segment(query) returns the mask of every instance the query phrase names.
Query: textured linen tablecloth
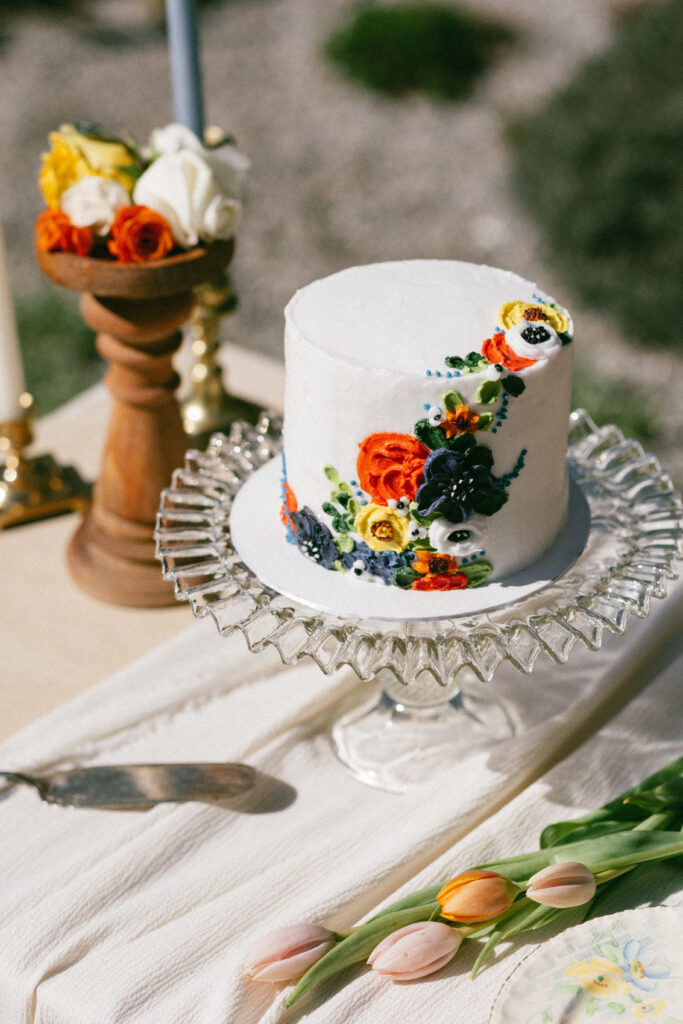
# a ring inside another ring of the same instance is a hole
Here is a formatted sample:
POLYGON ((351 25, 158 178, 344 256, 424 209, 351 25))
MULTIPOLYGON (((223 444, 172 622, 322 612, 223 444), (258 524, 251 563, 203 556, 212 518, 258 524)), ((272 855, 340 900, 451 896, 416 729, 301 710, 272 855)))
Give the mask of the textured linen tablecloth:
MULTIPOLYGON (((245 760, 271 776, 234 806, 164 805, 142 812, 64 809, 43 804, 34 791, 20 786, 0 792, 0 1023, 5 1024, 265 1024, 277 1021, 484 1024, 500 985, 531 947, 527 941, 516 942, 472 982, 468 979, 475 951, 464 945, 449 967, 424 982, 391 985, 364 968, 348 972, 282 1014, 286 988, 256 984, 241 977, 244 956, 261 933, 306 918, 343 930, 398 896, 484 861, 534 848, 544 824, 585 813, 681 753, 680 634, 683 587, 677 584, 645 621, 632 620, 625 637, 608 637, 599 653, 576 649, 565 667, 542 661, 529 678, 504 665, 490 686, 513 706, 525 731, 444 771, 427 787, 402 796, 373 790, 348 775, 327 746, 326 725, 342 697, 363 684, 348 670, 326 679, 312 661, 284 668, 273 651, 251 655, 240 635, 222 639, 210 620, 198 621, 161 647, 0 745, 0 767, 45 770, 70 764, 178 760, 245 760)), ((662 869, 660 890, 639 894, 638 902, 680 902, 680 880, 662 869)))

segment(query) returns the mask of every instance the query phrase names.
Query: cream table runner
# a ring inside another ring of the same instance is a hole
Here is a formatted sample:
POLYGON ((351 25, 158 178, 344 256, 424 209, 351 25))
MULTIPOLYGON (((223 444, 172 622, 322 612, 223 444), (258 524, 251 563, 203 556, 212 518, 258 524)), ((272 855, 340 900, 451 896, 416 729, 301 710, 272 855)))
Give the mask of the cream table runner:
MULTIPOLYGON (((466 977, 474 955, 465 946, 447 969, 427 981, 393 986, 362 969, 329 986, 282 1015, 283 990, 246 981, 241 974, 244 955, 259 935, 281 925, 311 918, 342 930, 407 891, 450 877, 471 864, 533 848, 543 825, 591 809, 681 753, 680 634, 683 587, 677 584, 645 621, 632 621, 624 638, 609 637, 599 652, 574 651, 566 667, 540 661, 530 678, 504 665, 490 686, 513 705, 525 732, 442 772, 427 788, 401 796, 367 788, 345 772, 327 747, 326 724, 342 697, 363 684, 348 670, 326 679, 312 661, 284 668, 273 651, 251 655, 240 635, 221 639, 210 620, 197 621, 168 642, 0 745, 0 767, 40 770, 71 764, 177 760, 246 760, 264 773, 258 791, 234 806, 165 805, 143 812, 62 809, 43 804, 32 790, 20 786, 0 792, 0 1022, 12 1024, 270 1024, 280 1020, 365 1024, 483 1024, 500 985, 529 947, 521 943, 471 981, 466 977)), ((679 887, 663 872, 661 892, 640 894, 639 900, 680 902, 679 887)))

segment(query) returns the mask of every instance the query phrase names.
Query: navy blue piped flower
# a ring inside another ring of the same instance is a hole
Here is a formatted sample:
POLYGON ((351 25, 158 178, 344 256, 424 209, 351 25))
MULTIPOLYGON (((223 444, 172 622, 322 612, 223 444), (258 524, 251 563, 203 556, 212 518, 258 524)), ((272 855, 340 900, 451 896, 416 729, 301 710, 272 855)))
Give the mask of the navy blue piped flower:
POLYGON ((386 551, 378 552, 373 550, 363 541, 356 541, 353 551, 339 555, 342 566, 354 571, 354 564, 360 561, 364 562, 364 571, 379 577, 387 584, 391 584, 393 574, 396 569, 409 566, 415 558, 415 552, 411 551, 402 552, 386 551))
POLYGON ((417 491, 416 497, 419 514, 429 515, 435 512, 454 523, 463 522, 473 511, 488 516, 498 511, 507 500, 507 495, 491 472, 494 457, 488 447, 474 444, 472 438, 472 444, 455 449, 437 449, 428 456, 424 465, 424 482, 417 491))
POLYGON ((317 519, 307 506, 298 511, 290 514, 296 530, 296 544, 304 554, 324 567, 330 569, 339 557, 332 535, 328 528, 317 519))

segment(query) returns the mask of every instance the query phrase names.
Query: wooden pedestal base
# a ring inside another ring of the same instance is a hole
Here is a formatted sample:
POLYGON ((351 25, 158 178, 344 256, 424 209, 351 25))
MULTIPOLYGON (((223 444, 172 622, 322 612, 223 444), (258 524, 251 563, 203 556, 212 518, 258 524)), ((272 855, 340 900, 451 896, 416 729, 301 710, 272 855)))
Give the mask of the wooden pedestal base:
POLYGON ((68 564, 74 580, 88 594, 114 604, 143 607, 157 607, 176 603, 171 585, 162 579, 160 563, 155 559, 154 528, 161 490, 170 483, 173 470, 181 465, 188 445, 175 395, 179 380, 171 361, 183 338, 179 329, 193 311, 193 287, 212 277, 228 263, 233 252, 231 241, 149 264, 123 265, 61 253, 38 253, 38 263, 48 276, 67 287, 86 288, 81 300, 82 317, 97 333, 97 349, 110 366, 104 381, 112 395, 112 408, 99 479, 95 486, 92 502, 68 549, 68 564))

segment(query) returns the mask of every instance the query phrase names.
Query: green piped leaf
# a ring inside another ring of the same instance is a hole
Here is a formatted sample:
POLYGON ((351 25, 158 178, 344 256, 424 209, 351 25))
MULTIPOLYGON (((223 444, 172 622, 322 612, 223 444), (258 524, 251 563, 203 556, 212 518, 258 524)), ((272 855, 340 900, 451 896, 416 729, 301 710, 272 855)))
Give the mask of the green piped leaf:
POLYGON ((477 431, 487 431, 493 423, 494 419, 494 415, 491 413, 480 413, 477 425, 477 431))
POLYGON ((442 403, 448 412, 454 412, 457 406, 466 404, 461 394, 455 390, 450 390, 444 394, 442 398, 442 403))
POLYGON ((493 566, 489 561, 481 560, 470 564, 457 566, 459 571, 468 577, 468 587, 477 587, 483 584, 493 570, 493 566))
POLYGON ((443 447, 451 451, 457 451, 466 452, 472 450, 476 445, 476 440, 471 434, 463 433, 459 435, 455 435, 443 442, 443 447))
POLYGON ((478 404, 491 404, 496 401, 500 393, 501 387, 500 381, 493 381, 485 380, 480 384, 475 393, 475 402, 478 404))
POLYGON ((324 468, 324 473, 328 480, 336 486, 339 486, 340 482, 340 478, 338 473, 334 467, 330 465, 326 465, 324 468))
POLYGON ((353 540, 347 533, 334 538, 334 542, 337 548, 340 553, 349 553, 353 550, 355 545, 353 540))
POLYGON ((423 515, 418 512, 416 503, 411 503, 410 508, 410 515, 413 520, 421 526, 428 529, 435 520, 440 517, 440 513, 437 511, 427 515, 423 515))
POLYGON ((392 576, 392 583, 404 589, 410 588, 414 580, 419 579, 419 574, 415 572, 412 568, 405 566, 395 570, 392 576))
POLYGON ((445 365, 466 374, 473 374, 488 366, 488 361, 478 352, 472 351, 466 357, 452 356, 445 357, 445 365))
POLYGON ((559 332, 558 335, 561 341, 563 346, 571 343, 573 339, 571 334, 567 332, 559 332))
POLYGON ((514 375, 509 375, 502 379, 502 388, 512 397, 516 397, 522 394, 525 389, 525 384, 521 377, 514 375))
POLYGON ((328 515, 335 518, 338 514, 338 510, 335 505, 330 502, 324 502, 322 506, 322 511, 328 515))
POLYGON ((431 450, 435 450, 445 446, 445 436, 442 430, 435 426, 431 425, 427 419, 422 419, 415 424, 414 431, 415 435, 425 446, 431 450))

